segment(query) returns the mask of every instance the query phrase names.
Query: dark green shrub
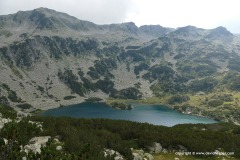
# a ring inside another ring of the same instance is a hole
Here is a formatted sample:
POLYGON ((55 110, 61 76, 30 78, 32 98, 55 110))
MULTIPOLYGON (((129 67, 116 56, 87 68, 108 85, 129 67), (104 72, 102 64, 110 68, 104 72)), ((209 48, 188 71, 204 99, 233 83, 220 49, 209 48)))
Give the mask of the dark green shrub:
POLYGON ((88 91, 81 82, 78 81, 78 77, 77 76, 73 74, 72 70, 67 69, 63 72, 59 71, 58 74, 59 79, 63 82, 75 93, 79 94, 80 96, 84 96, 88 91))
POLYGON ((0 104, 0 112, 4 118, 16 119, 15 118, 17 117, 17 113, 14 109, 9 106, 2 104, 0 104))
POLYGON ((143 63, 139 64, 139 65, 134 67, 134 72, 137 76, 141 71, 146 70, 150 67, 145 63, 143 63))
POLYGON ((24 109, 28 109, 33 108, 32 105, 31 105, 27 103, 23 103, 25 104, 20 104, 16 106, 19 108, 24 109))
POLYGON ((119 108, 124 110, 128 109, 126 110, 131 110, 132 108, 131 104, 129 104, 121 102, 113 102, 109 104, 111 105, 111 107, 115 108, 119 108))
POLYGON ((5 96, 1 96, 0 99, 0 104, 8 105, 8 100, 5 96))
POLYGON ((197 92, 202 91, 207 92, 212 91, 217 84, 217 81, 215 79, 211 78, 203 78, 205 79, 195 80, 191 82, 189 87, 188 87, 190 91, 194 91, 197 92))
POLYGON ((229 69, 240 72, 240 64, 239 66, 240 62, 239 56, 238 58, 230 59, 228 67, 229 69))
POLYGON ((99 80, 95 83, 97 88, 101 89, 102 91, 108 94, 111 93, 115 92, 114 85, 114 84, 111 80, 107 79, 103 79, 105 80, 99 80))
POLYGON ((65 95, 64 100, 68 100, 76 98, 76 96, 66 96, 65 95))
POLYGON ((230 84, 229 88, 234 91, 240 91, 240 80, 236 80, 234 81, 230 84))
POLYGON ((10 90, 8 93, 8 99, 12 101, 13 102, 21 102, 22 101, 21 98, 17 97, 17 95, 15 91, 10 90))
POLYGON ((209 101, 208 100, 208 105, 212 107, 217 107, 223 104, 224 102, 224 101, 217 99, 213 99, 209 101))
POLYGON ((178 95, 174 95, 169 98, 168 101, 169 104, 173 104, 187 102, 190 98, 188 96, 184 95, 180 95, 176 94, 178 95))
POLYGON ((20 144, 25 145, 26 145, 33 136, 35 136, 39 135, 41 131, 40 130, 37 126, 38 125, 34 124, 28 123, 28 121, 23 120, 19 122, 10 122, 4 125, 4 126, 1 131, 0 135, 3 137, 7 138, 9 140, 17 140, 20 144))
POLYGON ((43 87, 38 85, 37 90, 41 91, 39 92, 44 92, 44 88, 43 87))
POLYGON ((130 87, 130 88, 123 89, 114 93, 114 94, 109 95, 114 98, 125 99, 133 99, 137 100, 135 99, 140 99, 142 98, 142 94, 138 89, 134 87, 130 87))
POLYGON ((91 97, 84 100, 87 102, 97 102, 102 101, 102 99, 97 97, 91 97))

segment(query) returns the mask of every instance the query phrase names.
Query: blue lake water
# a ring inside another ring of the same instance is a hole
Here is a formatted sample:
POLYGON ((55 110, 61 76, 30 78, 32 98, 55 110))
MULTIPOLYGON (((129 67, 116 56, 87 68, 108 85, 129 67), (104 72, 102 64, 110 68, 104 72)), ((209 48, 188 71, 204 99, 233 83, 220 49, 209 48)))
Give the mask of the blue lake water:
POLYGON ((177 124, 190 123, 206 123, 204 124, 213 123, 218 123, 215 120, 196 116, 183 114, 176 111, 172 109, 162 105, 158 105, 136 104, 131 104, 134 108, 131 110, 125 110, 115 109, 108 106, 104 103, 91 103, 85 102, 87 103, 83 103, 75 105, 69 105, 71 106, 57 108, 45 111, 40 115, 47 116, 66 116, 80 118, 101 118, 121 120, 126 120, 140 122, 145 122, 156 125, 172 126, 177 124))

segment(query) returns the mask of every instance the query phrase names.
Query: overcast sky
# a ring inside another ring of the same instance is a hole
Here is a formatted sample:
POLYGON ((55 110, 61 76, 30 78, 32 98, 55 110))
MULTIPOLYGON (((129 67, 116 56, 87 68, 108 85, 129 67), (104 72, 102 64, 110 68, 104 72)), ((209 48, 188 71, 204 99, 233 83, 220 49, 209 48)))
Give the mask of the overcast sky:
POLYGON ((64 12, 83 20, 87 20, 99 24, 119 23, 132 21, 138 26, 146 24, 158 24, 167 27, 173 27, 173 28, 191 25, 206 29, 215 28, 219 26, 223 26, 234 33, 240 33, 240 0, 0 0, 0 15, 2 15, 14 13, 20 10, 30 10, 41 7, 45 7, 59 11, 64 12))

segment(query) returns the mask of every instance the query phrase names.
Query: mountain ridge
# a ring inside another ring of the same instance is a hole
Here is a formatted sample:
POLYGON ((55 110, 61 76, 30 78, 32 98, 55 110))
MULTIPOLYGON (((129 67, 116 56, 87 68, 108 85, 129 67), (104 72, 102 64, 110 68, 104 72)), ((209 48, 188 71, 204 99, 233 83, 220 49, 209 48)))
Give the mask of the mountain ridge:
MULTIPOLYGON (((165 35, 173 31, 177 32, 178 31, 190 26, 176 28, 178 29, 169 28, 158 25, 145 25, 138 27, 132 22, 128 22, 120 24, 98 25, 88 21, 80 20, 72 16, 68 15, 68 14, 45 8, 38 8, 33 10, 27 11, 20 11, 14 14, 4 15, 6 16, 0 16, 0 26, 2 29, 4 25, 6 29, 7 28, 12 27, 15 33, 19 30, 19 32, 25 32, 31 34, 35 32, 40 32, 42 35, 41 30, 46 30, 51 32, 49 33, 54 35, 54 33, 59 35, 64 34, 60 32, 68 32, 72 31, 73 32, 71 36, 75 34, 78 36, 82 34, 86 34, 89 31, 94 31, 101 35, 106 34, 113 34, 110 32, 122 32, 122 34, 133 34, 133 39, 137 34, 142 39, 146 38, 145 42, 146 41, 165 35), (29 30, 26 30, 26 25, 28 25, 27 28, 29 30), (14 29, 17 27, 18 29, 14 29), (82 31, 82 33, 78 33, 82 31)), ((194 27, 199 30, 204 30, 202 29, 198 28, 194 27)), ((49 34, 48 32, 44 34, 49 34)))

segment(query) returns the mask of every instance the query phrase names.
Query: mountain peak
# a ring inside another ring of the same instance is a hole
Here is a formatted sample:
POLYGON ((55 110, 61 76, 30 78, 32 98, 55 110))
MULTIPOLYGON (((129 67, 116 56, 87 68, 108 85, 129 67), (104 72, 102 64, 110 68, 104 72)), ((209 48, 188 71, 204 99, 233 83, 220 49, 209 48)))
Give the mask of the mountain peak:
POLYGON ((129 33, 137 34, 138 32, 138 28, 135 24, 134 22, 124 22, 126 23, 117 24, 103 25, 105 28, 108 28, 113 31, 123 31, 129 33))
POLYGON ((189 26, 181 27, 177 28, 176 30, 169 34, 171 35, 170 36, 177 37, 181 36, 180 37, 188 38, 192 39, 190 38, 198 38, 203 34, 204 30, 205 29, 198 28, 194 26, 188 25, 189 26))
POLYGON ((139 29, 143 32, 151 35, 158 36, 162 36, 169 33, 170 32, 174 30, 175 29, 170 28, 166 28, 161 26, 162 25, 142 25, 144 26, 140 26, 139 29))
POLYGON ((35 9, 32 11, 36 10, 36 11, 49 12, 53 12, 51 11, 57 12, 55 10, 43 7, 40 7, 35 9))
POLYGON ((60 17, 73 18, 78 19, 65 13, 56 11, 52 9, 41 7, 36 9, 35 9, 30 12, 35 13, 37 13, 35 12, 43 14, 47 17, 60 17))
POLYGON ((27 11, 20 11, 15 14, 11 15, 13 16, 13 20, 16 24, 23 21, 29 24, 30 27, 34 27, 41 30, 52 30, 56 31, 60 30, 71 29, 79 31, 81 30, 86 31, 92 28, 95 28, 96 26, 93 22, 83 21, 76 18, 65 13, 55 11, 55 10, 50 9, 41 7, 33 10, 27 11))
POLYGON ((200 30, 204 30, 199 28, 198 28, 194 26, 189 25, 187 26, 177 28, 175 32, 178 33, 186 33, 193 32, 191 33, 196 32, 200 30))
POLYGON ((121 25, 125 26, 132 30, 138 30, 138 28, 135 24, 134 22, 126 22, 121 24, 121 25))
POLYGON ((206 37, 206 38, 211 39, 217 39, 222 40, 229 41, 233 38, 233 34, 224 27, 220 26, 214 29, 211 29, 209 33, 206 37))
POLYGON ((59 19, 57 15, 57 12, 49 9, 43 8, 37 8, 39 9, 34 9, 29 17, 30 20, 34 22, 38 25, 38 29, 48 29, 52 30, 52 29, 56 30, 65 26, 59 19))
POLYGON ((220 26, 216 28, 211 30, 212 33, 226 36, 232 36, 233 34, 224 27, 222 26, 220 26))

